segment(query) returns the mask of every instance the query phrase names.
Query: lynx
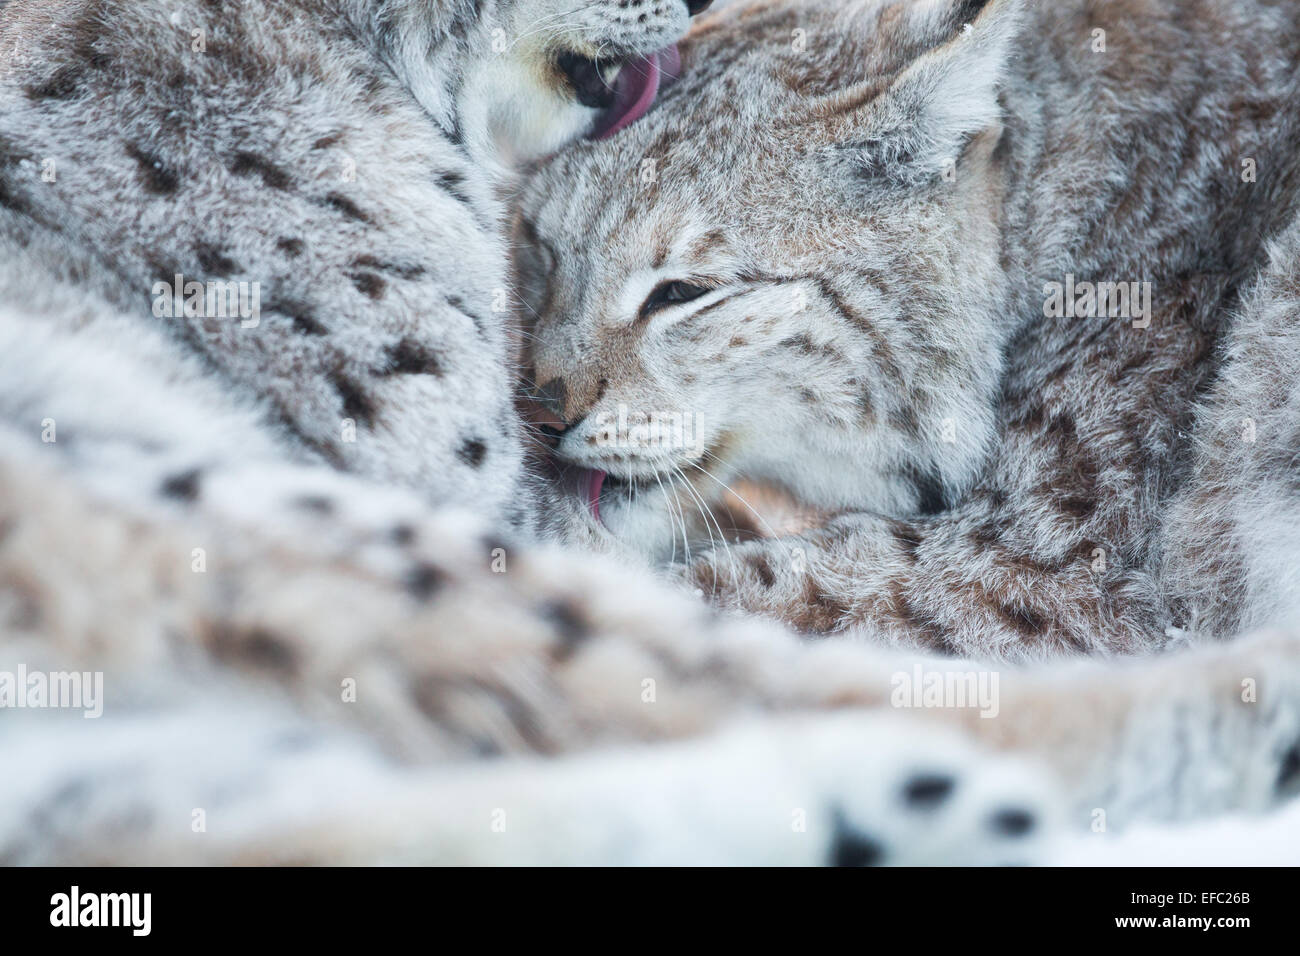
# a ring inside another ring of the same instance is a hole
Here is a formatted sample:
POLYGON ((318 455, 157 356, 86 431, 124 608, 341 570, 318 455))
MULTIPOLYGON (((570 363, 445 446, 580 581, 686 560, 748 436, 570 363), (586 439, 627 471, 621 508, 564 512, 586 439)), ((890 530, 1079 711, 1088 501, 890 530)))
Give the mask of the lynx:
POLYGON ((686 555, 684 513, 717 501, 736 478, 766 480, 827 517, 804 534, 695 548, 683 576, 722 605, 775 616, 806 632, 1006 661, 1155 651, 1187 632, 1216 637, 1295 620, 1296 531, 1293 295, 1300 124, 1292 106, 1300 89, 1300 11, 1268 2, 1197 3, 1195 12, 1132 1, 865 3, 759 3, 721 10, 699 24, 683 49, 684 75, 642 123, 604 142, 576 145, 540 168, 520 213, 535 320, 530 336, 535 383, 562 420, 556 453, 573 466, 610 536, 660 559, 686 555), (695 423, 688 442, 623 435, 611 423, 677 416, 695 423))

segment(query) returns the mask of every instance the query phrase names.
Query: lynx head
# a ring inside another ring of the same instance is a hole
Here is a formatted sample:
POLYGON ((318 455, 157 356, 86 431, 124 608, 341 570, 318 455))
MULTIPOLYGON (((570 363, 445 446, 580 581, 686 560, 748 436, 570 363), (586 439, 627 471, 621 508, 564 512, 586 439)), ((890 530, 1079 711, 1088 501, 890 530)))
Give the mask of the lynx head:
POLYGON ((605 135, 638 120, 680 68, 675 43, 686 32, 691 16, 709 6, 712 0, 439 0, 390 0, 376 9, 387 48, 407 76, 408 85, 435 115, 447 107, 449 92, 457 115, 447 118, 481 158, 514 164, 546 154, 582 135, 605 135))
POLYGON ((999 92, 1019 22, 1020 0, 821 1, 724 9, 701 21, 682 47, 684 74, 644 121, 605 141, 582 144, 548 161, 530 184, 520 212, 521 258, 535 384, 565 425, 556 454, 581 469, 593 509, 615 534, 652 550, 667 544, 678 502, 710 495, 735 476, 768 480, 815 507, 906 514, 937 510, 972 481, 991 438, 1009 282, 1000 261, 1001 119, 999 92))

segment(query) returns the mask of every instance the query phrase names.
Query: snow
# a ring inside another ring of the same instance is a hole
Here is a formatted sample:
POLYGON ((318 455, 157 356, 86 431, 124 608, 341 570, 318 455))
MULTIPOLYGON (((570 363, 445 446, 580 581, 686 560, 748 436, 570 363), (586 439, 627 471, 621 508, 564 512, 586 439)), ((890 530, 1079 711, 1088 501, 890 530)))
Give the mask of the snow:
POLYGON ((1233 815, 1196 823, 1137 827, 1113 834, 1103 833, 1069 839, 1047 863, 1057 866, 1300 866, 1300 799, 1267 816, 1233 815))

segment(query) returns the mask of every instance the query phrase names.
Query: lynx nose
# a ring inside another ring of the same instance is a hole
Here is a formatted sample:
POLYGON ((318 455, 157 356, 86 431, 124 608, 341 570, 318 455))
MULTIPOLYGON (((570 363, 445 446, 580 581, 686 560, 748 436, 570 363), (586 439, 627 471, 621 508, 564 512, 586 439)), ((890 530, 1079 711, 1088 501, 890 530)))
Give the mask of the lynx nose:
POLYGON ((563 422, 568 398, 568 391, 564 379, 557 377, 548 380, 538 385, 535 390, 539 400, 549 411, 563 422))
POLYGON ((518 400, 518 409, 526 424, 535 428, 543 443, 553 449, 557 446, 563 434, 572 425, 564 417, 564 385, 562 379, 557 379, 540 388, 536 386, 518 400))

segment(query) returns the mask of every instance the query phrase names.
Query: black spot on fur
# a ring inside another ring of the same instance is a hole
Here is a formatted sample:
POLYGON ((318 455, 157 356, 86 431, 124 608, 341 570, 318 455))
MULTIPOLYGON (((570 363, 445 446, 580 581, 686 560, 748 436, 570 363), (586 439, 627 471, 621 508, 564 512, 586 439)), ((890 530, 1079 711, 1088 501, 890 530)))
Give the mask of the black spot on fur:
POLYGON ((840 358, 840 353, 832 346, 815 343, 811 336, 806 333, 801 333, 779 341, 778 346, 788 348, 809 356, 818 356, 830 358, 840 358))
POLYGON ((287 190, 291 184, 291 177, 282 169, 255 153, 242 151, 235 154, 230 163, 230 172, 235 175, 244 176, 259 176, 267 187, 279 190, 287 190))
POLYGON ((900 583, 894 582, 891 588, 891 598, 900 622, 917 633, 932 649, 955 656, 961 656, 961 649, 953 642, 945 625, 931 612, 914 605, 908 597, 900 583))
POLYGON ((920 424, 915 411, 909 404, 890 410, 888 417, 891 425, 911 437, 920 437, 920 424))
POLYGON ((241 271, 236 263, 221 252, 219 248, 211 244, 205 243, 198 243, 195 248, 196 255, 202 269, 210 275, 231 275, 241 271))
POLYGON ((141 181, 149 192, 160 195, 173 194, 179 188, 179 175, 157 156, 134 144, 128 144, 126 153, 138 164, 141 181))
POLYGON ((841 809, 837 807, 833 812, 832 835, 829 849, 828 864, 837 867, 863 867, 880 865, 885 855, 883 844, 851 825, 841 809))
POLYGON ((921 810, 932 810, 947 800, 955 789, 956 781, 949 774, 920 774, 910 779, 904 784, 903 799, 910 808, 921 810))
POLYGON ((199 497, 201 472, 196 468, 169 477, 164 480, 160 488, 160 493, 165 497, 177 500, 188 501, 194 501, 199 497))
POLYGON ((311 313, 310 309, 304 304, 293 302, 278 302, 267 306, 267 311, 278 312, 290 318, 293 324, 293 330, 299 334, 314 335, 326 335, 327 329, 311 313))
POLYGON ((327 329, 311 316, 304 314, 299 314, 292 317, 294 331, 300 334, 311 335, 326 335, 327 329))
POLYGON ((388 273, 407 280, 417 279, 425 275, 426 271, 424 267, 416 264, 395 262, 382 260, 370 255, 362 255, 354 259, 351 264, 353 268, 370 270, 388 273))
POLYGON ((278 636, 266 630, 258 628, 251 631, 236 643, 232 656, 249 663, 258 668, 286 674, 296 672, 298 664, 298 656, 294 648, 278 636))
POLYGON ((1029 811, 1018 808, 1005 808, 994 814, 990 821, 991 828, 998 834, 1009 837, 1023 837, 1033 830, 1036 825, 1036 819, 1029 811))
POLYGON ((321 205, 334 209, 349 219, 368 224, 372 221, 358 206, 345 196, 338 193, 331 193, 316 202, 321 205))
POLYGON ((12 167, 24 161, 29 161, 33 158, 30 151, 21 148, 11 141, 0 134, 0 167, 12 167))
POLYGON ((406 577, 406 590, 416 599, 423 602, 429 601, 446 583, 446 574, 439 569, 427 563, 421 563, 412 568, 406 577))
POLYGON ((457 457, 467 465, 476 469, 482 465, 487 451, 487 445, 480 439, 472 438, 464 441, 457 450, 457 457))
POLYGON ((304 243, 301 239, 285 237, 278 240, 276 246, 292 259, 301 256, 304 250, 304 243))
POLYGON ((313 143, 312 148, 316 150, 326 149, 338 143, 344 136, 340 131, 320 138, 313 143))
POLYGON ((344 417, 351 419, 358 423, 368 423, 374 419, 374 406, 372 400, 356 382, 344 375, 339 375, 335 380, 335 388, 342 401, 344 417))
POLYGON ((71 25, 70 38, 74 57, 82 62, 89 70, 102 71, 113 65, 115 59, 112 55, 98 51, 94 45, 101 40, 104 30, 94 8, 88 8, 84 15, 74 20, 71 25))
POLYGON ((907 479, 915 489, 917 500, 917 509, 919 514, 928 516, 940 513, 946 509, 947 505, 943 484, 936 471, 913 468, 907 473, 907 479))
POLYGON ((449 306, 470 318, 475 327, 478 332, 482 333, 483 329, 483 325, 482 321, 477 314, 467 308, 462 298, 454 296, 446 296, 446 301, 449 306))
POLYGON ((387 352, 388 374, 419 374, 439 376, 444 371, 439 357, 435 351, 411 339, 404 339, 395 345, 390 347, 387 352))
POLYGON ((541 615, 554 626, 558 634, 559 644, 555 652, 556 660, 565 660, 572 656, 578 646, 591 636, 591 628, 576 606, 570 601, 557 601, 545 606, 541 615))
POLYGON ((149 275, 162 281, 171 282, 177 276, 183 274, 184 270, 180 264, 171 261, 158 252, 148 255, 146 263, 149 275))
POLYGON ((30 204, 25 198, 14 193, 7 182, 0 177, 0 205, 20 215, 28 216, 32 215, 33 210, 30 204))
POLYGON ((766 588, 772 588, 776 582, 776 577, 765 557, 760 555, 751 559, 750 563, 761 584, 766 588))
POLYGON ((455 172, 446 172, 438 176, 437 181, 438 186, 458 201, 468 206, 472 206, 472 199, 463 191, 464 176, 455 172))
POLYGON ((69 65, 59 69, 45 81, 27 90, 28 96, 33 100, 63 100, 72 98, 76 93, 77 87, 80 80, 80 67, 69 65))
POLYGON ((978 547, 991 547, 1001 542, 1003 535, 1012 527, 1008 518, 996 518, 983 522, 974 528, 970 534, 971 539, 978 547))
POLYGON ((1007 625, 1022 636, 1028 638, 1041 636, 1047 629, 1047 622, 1042 617, 1025 607, 1018 605, 1004 605, 998 607, 998 614, 1007 625))
POLYGON ((325 516, 331 515, 334 511, 333 502, 327 497, 320 495, 304 495, 297 498, 293 503, 296 508, 325 516))
POLYGON ((1277 779, 1276 788, 1279 793, 1288 794, 1295 790, 1300 788, 1300 743, 1296 743, 1284 756, 1281 763, 1277 779))
POLYGON ((387 286, 386 282, 377 275, 367 272, 357 272, 349 275, 354 285, 360 292, 373 300, 379 300, 385 293, 387 286))
POLYGON ((1059 506, 1064 513, 1076 519, 1083 520, 1094 514, 1098 507, 1099 502, 1095 499, 1083 497, 1066 497, 1059 500, 1059 506))
POLYGON ((411 545, 415 539, 415 530, 410 524, 400 524, 391 529, 389 536, 391 541, 400 547, 405 547, 411 545))

